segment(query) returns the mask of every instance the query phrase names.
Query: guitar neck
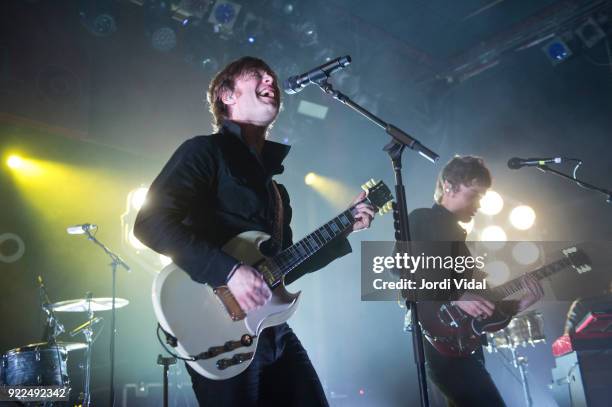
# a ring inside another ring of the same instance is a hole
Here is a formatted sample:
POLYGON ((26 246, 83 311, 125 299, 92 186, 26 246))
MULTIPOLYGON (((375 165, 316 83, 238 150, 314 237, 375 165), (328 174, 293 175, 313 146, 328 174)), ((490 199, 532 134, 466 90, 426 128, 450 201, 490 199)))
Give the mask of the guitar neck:
POLYGON ((328 222, 296 243, 272 257, 267 259, 258 267, 262 273, 266 281, 270 287, 276 286, 286 274, 293 270, 305 261, 318 253, 324 247, 337 237, 345 233, 353 224, 355 220, 352 214, 353 207, 351 207, 328 222))
MULTIPOLYGON (((490 293, 487 297, 495 301, 500 301, 518 292, 524 288, 520 277, 519 277, 494 288, 490 289, 490 293)), ((526 274, 532 276, 539 280, 550 276, 572 265, 571 262, 568 258, 564 258, 535 270, 526 274)))

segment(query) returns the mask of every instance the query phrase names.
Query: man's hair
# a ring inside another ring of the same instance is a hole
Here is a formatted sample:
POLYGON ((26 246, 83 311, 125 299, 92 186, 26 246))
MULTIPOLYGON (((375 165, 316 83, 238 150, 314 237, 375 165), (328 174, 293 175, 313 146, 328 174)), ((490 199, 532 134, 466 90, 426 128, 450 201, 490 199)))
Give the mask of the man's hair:
POLYGON ((280 90, 278 84, 278 79, 274 71, 262 60, 254 57, 246 56, 232 62, 215 75, 209 85, 207 93, 207 100, 211 114, 213 115, 213 127, 216 132, 222 125, 224 120, 228 118, 229 113, 227 105, 224 104, 222 100, 224 93, 234 91, 235 84, 235 80, 244 75, 262 70, 268 73, 274 80, 273 86, 276 100, 280 109, 280 90))
POLYGON ((490 173, 482 158, 474 156, 460 156, 456 155, 447 163, 440 173, 437 180, 434 198, 437 203, 441 203, 442 198, 444 191, 444 181, 448 182, 453 190, 456 191, 460 188, 460 185, 470 186, 474 184, 488 188, 492 185, 492 179, 490 173))

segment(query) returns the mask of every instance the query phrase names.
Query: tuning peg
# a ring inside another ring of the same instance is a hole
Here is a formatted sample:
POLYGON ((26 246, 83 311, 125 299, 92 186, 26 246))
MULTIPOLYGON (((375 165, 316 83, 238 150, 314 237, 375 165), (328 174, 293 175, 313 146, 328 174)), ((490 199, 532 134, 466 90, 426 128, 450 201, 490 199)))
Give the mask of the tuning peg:
POLYGON ((361 187, 364 191, 369 192, 367 191, 375 185, 375 184, 373 180, 369 180, 364 184, 361 187))
POLYGON ((388 211, 392 210, 393 208, 393 201, 391 201, 387 202, 384 206, 385 210, 388 211))

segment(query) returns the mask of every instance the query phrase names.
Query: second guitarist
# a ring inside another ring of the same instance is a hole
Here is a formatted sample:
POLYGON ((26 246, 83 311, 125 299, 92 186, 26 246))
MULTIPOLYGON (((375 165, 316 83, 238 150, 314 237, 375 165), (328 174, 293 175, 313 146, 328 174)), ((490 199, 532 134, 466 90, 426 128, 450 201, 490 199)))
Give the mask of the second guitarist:
MULTIPOLYGON (((409 221, 412 240, 422 242, 453 242, 451 253, 446 254, 453 256, 469 256, 469 250, 465 243, 466 232, 457 222, 469 222, 478 210, 480 201, 492 183, 490 172, 481 158, 470 156, 454 156, 439 173, 434 196, 436 203, 430 208, 415 209, 409 216, 409 221)), ((428 341, 424 340, 427 373, 430 380, 434 382, 446 397, 449 406, 485 406, 489 407, 505 405, 502 398, 491 377, 485 368, 482 346, 469 356, 443 356, 428 341)), ((518 301, 495 304, 475 294, 465 292, 454 304, 464 312, 475 318, 491 316, 496 306, 503 306, 506 314, 516 314, 528 308, 542 297, 543 291, 537 280, 533 278, 524 278, 525 293, 518 301)), ((449 279, 458 276, 449 274, 449 279)))

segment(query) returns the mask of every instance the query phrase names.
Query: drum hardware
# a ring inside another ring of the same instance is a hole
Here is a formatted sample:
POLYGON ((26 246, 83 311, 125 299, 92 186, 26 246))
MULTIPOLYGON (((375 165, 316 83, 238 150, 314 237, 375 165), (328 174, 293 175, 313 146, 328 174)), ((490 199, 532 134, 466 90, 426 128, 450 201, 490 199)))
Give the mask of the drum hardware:
MULTIPOLYGON (((94 298, 89 291, 84 299, 71 300, 52 303, 49 298, 41 276, 37 276, 40 289, 41 308, 46 315, 43 338, 44 342, 30 344, 10 350, 2 355, 0 367, 0 384, 14 386, 59 386, 66 387, 70 385, 70 381, 67 369, 68 353, 77 350, 86 349, 85 364, 80 366, 85 370, 84 385, 84 390, 80 397, 83 406, 89 406, 91 402, 91 391, 90 393, 92 345, 97 337, 94 333, 94 326, 104 319, 93 315, 95 311, 113 310, 113 298, 94 298), (87 321, 69 331, 71 338, 83 333, 86 343, 57 341, 57 337, 66 330, 55 313, 56 312, 86 312, 88 317, 87 321)), ((128 300, 120 298, 114 298, 115 308, 122 308, 129 304, 128 300)))
MULTIPOLYGON (((67 228, 68 234, 85 234, 88 240, 100 247, 111 259, 110 265, 112 273, 112 280, 111 285, 112 289, 111 306, 112 313, 111 318, 110 356, 110 407, 114 406, 115 396, 114 375, 115 353, 115 340, 116 332, 115 328, 117 303, 116 292, 116 271, 119 266, 123 267, 126 271, 131 272, 130 268, 121 257, 113 252, 95 237, 95 233, 93 234, 90 232, 98 227, 93 228, 91 224, 79 225, 76 228, 81 230, 75 231, 75 227, 67 228)), ((92 312, 92 301, 88 301, 88 312, 92 312)), ((82 405, 89 407, 89 402, 82 405)), ((90 350, 87 357, 91 357, 90 350)))
POLYGON ((55 315, 54 310, 47 293, 42 277, 39 275, 37 278, 39 286, 39 292, 41 307, 46 315, 45 327, 43 335, 43 339, 50 342, 54 342, 58 335, 66 331, 63 325, 55 315))
MULTIPOLYGON (((103 297, 89 298, 62 301, 49 305, 55 312, 89 312, 89 310, 95 312, 112 310, 112 298, 103 297)), ((115 308, 123 308, 129 304, 128 300, 121 298, 115 298, 115 308)))
POLYGON ((519 371, 519 377, 514 376, 520 383, 522 387, 524 399, 527 406, 532 406, 532 400, 529 388, 527 374, 528 361, 527 357, 518 355, 517 351, 519 347, 525 347, 529 345, 533 347, 540 343, 545 343, 546 340, 543 329, 543 321, 542 314, 536 311, 532 311, 516 317, 511 320, 507 327, 496 332, 487 334, 488 343, 487 350, 490 353, 494 352, 501 356, 506 363, 510 364, 519 371), (510 359, 503 354, 502 350, 509 350, 511 357, 510 359))

